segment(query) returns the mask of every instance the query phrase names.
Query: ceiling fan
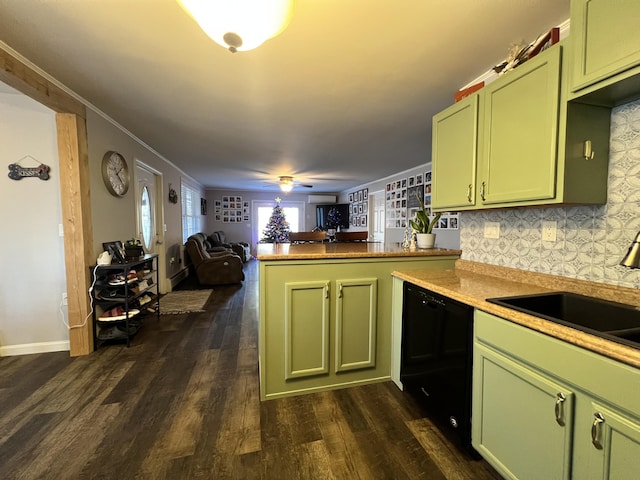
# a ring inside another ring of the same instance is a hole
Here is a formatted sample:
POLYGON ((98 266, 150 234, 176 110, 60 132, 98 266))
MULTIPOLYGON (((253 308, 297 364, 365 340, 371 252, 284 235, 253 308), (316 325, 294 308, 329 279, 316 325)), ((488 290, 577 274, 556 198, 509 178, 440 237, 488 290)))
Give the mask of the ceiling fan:
POLYGON ((303 184, 296 182, 292 176, 279 176, 279 185, 281 190, 286 193, 291 191, 295 187, 313 188, 313 186, 309 184, 303 184))

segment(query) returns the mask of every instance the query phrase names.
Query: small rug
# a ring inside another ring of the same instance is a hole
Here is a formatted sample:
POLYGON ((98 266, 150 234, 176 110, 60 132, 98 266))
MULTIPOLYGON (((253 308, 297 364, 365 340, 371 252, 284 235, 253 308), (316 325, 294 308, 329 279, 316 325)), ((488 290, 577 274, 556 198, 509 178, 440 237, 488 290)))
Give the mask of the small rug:
POLYGON ((196 312, 204 312, 204 306, 208 300, 213 290, 211 289, 206 289, 202 290, 179 290, 168 293, 160 299, 160 314, 178 314, 196 312))

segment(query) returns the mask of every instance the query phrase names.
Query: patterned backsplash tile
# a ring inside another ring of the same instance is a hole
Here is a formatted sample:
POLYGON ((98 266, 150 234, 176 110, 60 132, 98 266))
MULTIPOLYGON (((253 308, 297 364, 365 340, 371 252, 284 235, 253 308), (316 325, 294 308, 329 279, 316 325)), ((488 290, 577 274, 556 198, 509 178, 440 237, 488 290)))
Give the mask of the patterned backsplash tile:
POLYGON ((586 206, 492 210, 476 212, 462 212, 460 218, 460 243, 463 258, 468 260, 633 288, 640 287, 640 270, 629 269, 618 265, 640 228, 640 100, 616 108, 612 111, 607 205, 586 206), (557 237, 555 242, 543 241, 541 235, 542 221, 557 221, 557 237), (500 239, 484 239, 484 222, 500 222, 500 239))

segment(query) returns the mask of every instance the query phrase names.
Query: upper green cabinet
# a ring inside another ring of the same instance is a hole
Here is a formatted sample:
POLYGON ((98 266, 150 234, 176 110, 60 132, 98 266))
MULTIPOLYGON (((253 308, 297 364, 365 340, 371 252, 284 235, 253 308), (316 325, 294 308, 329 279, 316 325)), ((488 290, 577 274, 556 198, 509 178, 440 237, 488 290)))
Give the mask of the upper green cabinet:
POLYGON ((556 45, 486 86, 476 94, 434 116, 433 122, 432 189, 432 208, 437 211, 482 209, 538 205, 571 204, 604 204, 606 200, 610 116, 610 108, 593 105, 567 102, 566 73, 563 45, 556 45), (586 141, 595 155, 584 158, 586 141))
POLYGON ((438 162, 432 162, 433 177, 441 180, 433 185, 432 196, 432 205, 447 209, 461 209, 476 205, 475 195, 478 134, 479 94, 473 94, 433 117, 432 125, 433 139, 433 158, 439 158, 438 162))
POLYGON ((540 57, 528 62, 485 87, 484 98, 483 150, 481 175, 480 196, 483 204, 553 199, 555 195, 556 177, 557 135, 559 113, 561 48, 555 48, 540 57))
POLYGON ((571 36, 573 43, 573 66, 570 91, 575 92, 616 75, 640 64, 640 36, 637 29, 640 24, 640 2, 636 0, 571 0, 571 36))

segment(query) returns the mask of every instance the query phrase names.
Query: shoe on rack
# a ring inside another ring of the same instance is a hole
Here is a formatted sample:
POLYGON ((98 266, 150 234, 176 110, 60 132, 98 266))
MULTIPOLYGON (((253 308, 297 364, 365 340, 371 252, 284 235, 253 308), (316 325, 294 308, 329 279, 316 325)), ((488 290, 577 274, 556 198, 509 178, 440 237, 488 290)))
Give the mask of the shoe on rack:
MULTIPOLYGON (((127 311, 120 305, 106 311, 99 317, 99 321, 118 321, 127 319, 127 311)), ((141 312, 136 309, 128 309, 128 317, 130 318, 141 312)))
POLYGON ((124 326, 112 326, 107 328, 101 329, 98 335, 98 340, 109 340, 125 338, 129 336, 133 335, 138 332, 139 327, 129 326, 128 332, 124 326))
POLYGON ((124 285, 125 281, 124 275, 120 274, 114 274, 109 277, 109 282, 108 280, 109 285, 124 285))
POLYGON ((151 302, 151 297, 148 295, 146 294, 141 297, 138 299, 140 306, 142 306, 151 302))
POLYGON ((119 288, 109 288, 105 289, 101 289, 97 296, 102 300, 121 301, 125 301, 126 297, 123 290, 119 288))
POLYGON ((139 292, 140 291, 142 291, 148 288, 149 286, 149 284, 147 280, 143 280, 138 283, 139 292))

